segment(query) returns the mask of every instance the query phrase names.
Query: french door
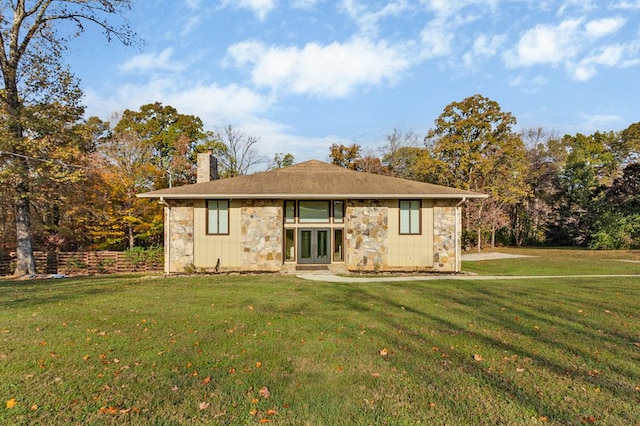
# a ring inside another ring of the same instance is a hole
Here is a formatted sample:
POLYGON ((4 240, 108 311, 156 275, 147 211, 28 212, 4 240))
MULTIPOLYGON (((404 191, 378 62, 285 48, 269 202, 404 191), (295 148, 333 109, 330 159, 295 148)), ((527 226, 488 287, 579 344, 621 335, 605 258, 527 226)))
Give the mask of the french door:
POLYGON ((331 262, 330 254, 331 254, 330 240, 331 233, 329 228, 298 228, 298 263, 305 264, 327 264, 331 262))

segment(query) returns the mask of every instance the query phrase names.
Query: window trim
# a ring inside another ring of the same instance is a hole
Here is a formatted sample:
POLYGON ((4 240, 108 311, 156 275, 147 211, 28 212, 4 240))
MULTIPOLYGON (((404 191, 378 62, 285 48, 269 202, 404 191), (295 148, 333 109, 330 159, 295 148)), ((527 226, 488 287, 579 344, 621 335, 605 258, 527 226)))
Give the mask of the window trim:
POLYGON ((422 200, 418 199, 401 199, 398 203, 398 229, 399 235, 422 235, 422 200), (403 202, 408 204, 408 221, 409 219, 408 228, 408 232, 403 232, 402 229, 403 228, 402 207, 403 202), (412 231, 414 225, 411 220, 412 216, 412 211, 416 210, 412 206, 413 202, 417 202, 417 211, 418 215, 417 218, 418 222, 417 227, 417 231, 412 231))
POLYGON ((226 199, 207 199, 206 202, 206 222, 205 227, 206 235, 229 235, 230 229, 230 200, 226 199), (217 215, 218 219, 217 228, 218 231, 220 230, 220 219, 219 221, 220 213, 220 209, 219 202, 226 202, 226 214, 227 218, 226 222, 227 226, 226 232, 215 232, 210 232, 210 228, 209 224, 210 218, 210 205, 213 201, 217 203, 215 210, 219 213, 217 215))

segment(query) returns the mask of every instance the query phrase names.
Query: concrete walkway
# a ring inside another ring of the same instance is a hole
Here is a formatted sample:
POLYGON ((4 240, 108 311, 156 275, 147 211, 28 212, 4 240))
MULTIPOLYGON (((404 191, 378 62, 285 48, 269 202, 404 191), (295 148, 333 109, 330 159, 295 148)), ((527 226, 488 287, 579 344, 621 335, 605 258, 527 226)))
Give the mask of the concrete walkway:
POLYGON ((314 273, 298 274, 297 277, 308 280, 315 281, 341 283, 391 282, 422 281, 455 280, 464 281, 507 280, 541 279, 574 278, 589 278, 593 279, 622 277, 627 278, 640 278, 640 274, 614 275, 553 275, 531 276, 489 276, 454 274, 413 275, 399 276, 370 276, 366 277, 350 276, 339 276, 326 272, 324 273, 314 273))

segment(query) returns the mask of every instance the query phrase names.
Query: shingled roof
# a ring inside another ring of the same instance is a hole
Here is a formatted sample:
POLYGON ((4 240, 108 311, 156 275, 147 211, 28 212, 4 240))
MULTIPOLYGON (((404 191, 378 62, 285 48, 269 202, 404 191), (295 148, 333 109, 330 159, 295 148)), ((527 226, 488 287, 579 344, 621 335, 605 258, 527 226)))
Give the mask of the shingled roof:
POLYGON ((284 168, 271 171, 170 188, 139 194, 139 198, 185 199, 226 198, 235 199, 349 199, 432 198, 446 199, 487 198, 484 194, 398 178, 349 170, 338 166, 315 160, 311 160, 284 168))

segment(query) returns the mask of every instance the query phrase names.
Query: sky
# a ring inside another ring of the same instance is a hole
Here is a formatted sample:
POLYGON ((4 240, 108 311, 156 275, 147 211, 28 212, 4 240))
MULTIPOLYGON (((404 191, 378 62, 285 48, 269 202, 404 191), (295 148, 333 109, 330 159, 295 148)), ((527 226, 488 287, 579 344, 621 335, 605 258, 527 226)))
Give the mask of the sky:
POLYGON ((296 162, 312 159, 327 160, 331 144, 359 144, 364 151, 376 155, 393 129, 416 134, 420 143, 446 105, 478 93, 495 101, 518 120, 514 131, 540 127, 560 135, 622 130, 640 120, 640 0, 189 0, 137 0, 125 17, 143 42, 133 47, 106 41, 96 29, 89 29, 71 44, 67 61, 81 82, 88 114, 108 120, 114 113, 155 102, 175 107, 180 113, 200 116, 207 130, 218 131, 230 125, 248 135, 258 137, 257 153, 269 161, 277 153, 292 153, 296 162))

